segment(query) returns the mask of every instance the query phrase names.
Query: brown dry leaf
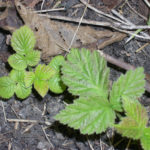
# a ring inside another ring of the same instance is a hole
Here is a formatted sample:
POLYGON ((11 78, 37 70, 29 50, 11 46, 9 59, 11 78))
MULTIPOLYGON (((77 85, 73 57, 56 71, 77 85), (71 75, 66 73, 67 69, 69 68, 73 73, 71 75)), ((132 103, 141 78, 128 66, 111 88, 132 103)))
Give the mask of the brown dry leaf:
POLYGON ((119 4, 119 2, 120 4, 122 0, 102 0, 105 6, 106 6, 110 9, 114 9, 113 8, 118 6, 119 4))
MULTIPOLYGON (((139 0, 139 6, 138 4, 139 13, 146 17, 147 18, 148 18, 150 10, 148 6, 147 6, 143 0, 139 0)), ((148 1, 150 2, 149 0, 148 1)))
POLYGON ((9 0, 6 2, 2 2, 4 3, 6 8, 2 14, 1 12, 0 19, 0 28, 1 28, 10 32, 12 32, 16 29, 20 27, 22 24, 23 26, 23 23, 19 17, 18 17, 16 9, 14 5, 14 1, 12 0, 11 1, 9 0))
MULTIPOLYGON (((25 24, 29 26, 34 32, 37 40, 37 46, 42 52, 42 59, 47 60, 49 60, 50 56, 52 56, 60 54, 64 52, 69 46, 72 38, 74 34, 77 27, 66 23, 54 21, 51 20, 46 17, 42 17, 37 14, 34 12, 26 8, 18 1, 17 0, 15 4, 19 13, 25 24)), ((87 46, 89 45, 91 46, 97 44, 96 47, 92 47, 95 48, 102 48, 114 42, 122 40, 126 35, 118 32, 112 32, 108 30, 100 31, 98 31, 90 27, 86 26, 81 26, 77 34, 73 44, 72 47, 81 47, 85 45, 87 46)))
POLYGON ((0 8, 6 7, 6 3, 4 2, 0 2, 0 8))
POLYGON ((37 4, 43 0, 24 0, 23 3, 24 5, 25 3, 25 6, 32 8, 34 8, 36 4, 37 4))

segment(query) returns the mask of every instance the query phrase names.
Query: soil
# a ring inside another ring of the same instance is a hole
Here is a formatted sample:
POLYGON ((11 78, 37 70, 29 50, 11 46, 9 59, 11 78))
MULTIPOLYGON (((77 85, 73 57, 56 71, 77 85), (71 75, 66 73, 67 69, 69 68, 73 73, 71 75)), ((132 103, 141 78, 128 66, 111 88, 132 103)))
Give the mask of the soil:
MULTIPOLYGON (((34 91, 26 100, 18 100, 15 96, 10 99, 6 101, 1 99, 0 104, 0 150, 122 150, 126 149, 129 142, 129 139, 124 138, 110 129, 108 129, 106 133, 102 133, 101 135, 95 135, 89 136, 85 135, 81 135, 78 130, 74 130, 55 121, 53 118, 58 112, 64 108, 67 103, 72 101, 72 97, 67 91, 63 94, 59 95, 54 94, 49 92, 43 99, 34 91), (21 123, 7 121, 6 119, 24 119, 29 121, 21 123), (34 120, 38 120, 38 123, 29 122, 34 120)), ((132 39, 129 43, 125 43, 127 38, 122 41, 118 42, 106 47, 103 51, 108 54, 118 59, 120 59, 137 67, 139 66, 143 66, 146 73, 150 74, 150 46, 145 47, 143 50, 136 54, 136 50, 144 44, 147 43, 136 39, 132 39)), ((6 37, 8 36, 8 32, 0 30, 0 76, 7 75, 10 70, 9 66, 6 61, 8 56, 11 51, 10 46, 6 45, 6 37)), ((63 15, 73 17, 72 15, 76 9, 72 7, 81 3, 77 0, 63 0, 59 6, 66 6, 66 11, 62 12, 52 12, 51 15, 63 15)), ((130 20, 136 24, 144 24, 144 21, 133 12, 129 7, 126 6, 122 8, 123 14, 126 18, 130 20)), ((111 80, 116 80, 124 71, 118 67, 108 64, 111 69, 111 80)), ((146 92, 141 99, 141 103, 145 106, 150 115, 150 94, 146 92)), ((129 150, 141 150, 140 141, 130 141, 129 150)), ((85 16, 85 18, 97 20, 100 20, 98 16, 90 10, 88 10, 85 16)), ((43 9, 51 8, 55 5, 57 1, 50 0, 46 0, 43 9)), ((90 3, 96 7, 103 5, 102 0, 94 0, 90 3)), ((138 11, 138 0, 132 0, 128 2, 138 11)), ((83 12, 83 7, 78 8, 75 18, 76 17, 81 17, 83 12)), ((40 9, 41 3, 36 6, 36 9, 40 9)))

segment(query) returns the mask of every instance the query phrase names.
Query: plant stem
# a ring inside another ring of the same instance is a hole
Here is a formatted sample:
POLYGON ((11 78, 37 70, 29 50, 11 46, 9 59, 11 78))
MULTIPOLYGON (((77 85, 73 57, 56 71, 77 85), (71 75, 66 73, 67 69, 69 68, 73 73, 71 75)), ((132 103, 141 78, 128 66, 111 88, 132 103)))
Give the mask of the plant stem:
POLYGON ((31 66, 28 66, 28 70, 30 71, 34 71, 33 70, 31 66))

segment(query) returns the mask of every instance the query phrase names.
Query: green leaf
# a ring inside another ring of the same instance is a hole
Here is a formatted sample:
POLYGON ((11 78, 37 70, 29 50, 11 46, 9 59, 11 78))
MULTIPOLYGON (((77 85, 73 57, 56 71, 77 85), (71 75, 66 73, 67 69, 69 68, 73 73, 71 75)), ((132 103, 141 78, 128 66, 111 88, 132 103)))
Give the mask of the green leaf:
POLYGON ((16 69, 17 70, 24 70, 27 66, 27 64, 24 56, 17 54, 13 54, 15 55, 11 55, 8 59, 8 62, 12 68, 16 69))
POLYGON ((49 66, 43 65, 42 66, 41 64, 37 66, 35 71, 34 86, 38 93, 43 97, 45 96, 48 91, 49 86, 48 85, 48 80, 57 72, 49 66))
POLYGON ((145 109, 136 99, 132 100, 131 98, 125 97, 123 99, 123 105, 126 112, 127 117, 124 117, 121 122, 117 125, 115 125, 115 127, 119 133, 120 133, 124 136, 135 139, 140 139, 143 134, 143 131, 146 126, 146 125, 148 122, 148 117, 145 109))
POLYGON ((98 134, 106 130, 107 128, 112 126, 114 122, 115 118, 115 113, 111 107, 108 101, 97 97, 93 97, 85 98, 82 97, 74 101, 74 103, 69 105, 63 110, 58 114, 55 117, 55 119, 59 120, 61 123, 66 124, 67 124, 75 129, 80 129, 81 133, 86 134, 91 134, 96 133, 98 134))
POLYGON ((50 90, 55 93, 58 94, 63 93, 66 88, 66 87, 63 83, 61 79, 59 74, 55 75, 51 78, 50 79, 48 82, 50 90))
POLYGON ((143 135, 141 139, 141 144, 144 150, 150 150, 150 126, 149 128, 145 128, 144 131, 143 135))
POLYGON ((31 88, 33 87, 27 87, 29 88, 25 87, 25 85, 24 84, 20 82, 21 83, 18 83, 16 88, 15 91, 16 94, 18 98, 24 99, 28 97, 31 93, 31 88))
POLYGON ((31 92, 31 88, 33 87, 25 87, 25 81, 24 83, 25 79, 25 74, 27 73, 23 70, 19 71, 21 70, 13 70, 9 73, 11 74, 9 75, 12 81, 14 81, 16 85, 16 88, 14 90, 18 98, 24 99, 25 98, 29 96, 31 92))
POLYGON ((143 71, 144 73, 144 71, 142 67, 136 68, 138 69, 128 71, 125 75, 121 75, 119 79, 115 82, 114 83, 112 87, 112 90, 110 94, 110 102, 115 110, 120 111, 122 110, 121 105, 121 104, 120 100, 122 96, 128 96, 134 98, 140 97, 144 92, 145 91, 144 86, 145 86, 145 82, 144 78, 145 78, 143 71))
POLYGON ((35 37, 33 32, 28 26, 24 26, 20 28, 14 32, 13 33, 11 40, 11 45, 16 52, 22 55, 26 54, 31 50, 34 48, 36 40, 35 41, 35 37))
POLYGON ((119 125, 115 125, 115 129, 116 128, 118 133, 119 133, 123 136, 134 139, 139 139, 141 137, 142 133, 141 129, 142 128, 138 127, 138 123, 134 120, 132 118, 126 117, 124 118, 123 118, 119 125))
POLYGON ((28 87, 32 86, 33 82, 34 82, 35 76, 34 72, 26 72, 25 74, 24 83, 25 81, 25 86, 28 87))
POLYGON ((25 72, 24 70, 15 70, 13 69, 10 73, 9 75, 11 79, 17 83, 20 82, 24 82, 25 72))
POLYGON ((38 78, 40 80, 47 80, 51 78, 56 72, 56 71, 49 66, 47 66, 43 64, 44 65, 39 64, 36 68, 35 73, 36 78, 38 78))
POLYGON ((131 118, 137 122, 139 127, 143 128, 147 125, 148 121, 148 117, 145 107, 141 105, 137 99, 132 99, 128 97, 123 97, 123 106, 127 116, 131 118))
POLYGON ((46 81, 39 80, 35 80, 34 83, 34 87, 41 96, 43 97, 47 94, 49 86, 48 87, 48 82, 46 81))
POLYGON ((9 98, 13 96, 14 95, 14 91, 16 86, 14 81, 9 77, 1 77, 0 80, 0 97, 8 99, 9 98))
POLYGON ((64 56, 60 55, 56 56, 52 59, 48 65, 54 69, 58 72, 60 72, 60 67, 63 63, 65 61, 64 56))
POLYGON ((28 65, 31 66, 36 66, 40 60, 40 51, 39 51, 32 50, 28 52, 26 56, 26 60, 28 65))
POLYGON ((67 57, 67 61, 63 64, 62 69, 63 76, 62 77, 63 82, 69 87, 68 91, 75 95, 86 96, 97 96, 102 97, 105 99, 107 99, 108 95, 108 90, 109 74, 109 70, 107 67, 107 65, 105 59, 102 57, 100 55, 97 51, 94 51, 92 54, 89 50, 83 49, 80 51, 77 49, 72 49, 68 55, 67 57))

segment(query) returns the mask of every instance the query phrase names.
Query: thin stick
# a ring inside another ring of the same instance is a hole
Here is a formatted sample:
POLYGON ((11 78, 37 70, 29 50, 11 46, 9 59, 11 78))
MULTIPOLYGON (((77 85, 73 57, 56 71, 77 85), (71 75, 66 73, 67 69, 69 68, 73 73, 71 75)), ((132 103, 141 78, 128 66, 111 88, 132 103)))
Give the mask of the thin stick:
MULTIPOLYGON (((113 26, 116 25, 114 29, 118 30, 118 31, 126 33, 128 32, 128 34, 133 35, 137 37, 139 37, 137 34, 137 36, 133 33, 131 33, 127 31, 122 31, 117 28, 124 29, 132 30, 135 29, 141 29, 139 28, 143 29, 147 29, 148 28, 149 30, 149 26, 137 26, 130 22, 122 16, 122 18, 121 15, 118 17, 120 18, 121 16, 122 19, 122 20, 110 15, 107 14, 102 12, 97 9, 93 7, 84 0, 79 0, 85 5, 87 5, 87 7, 98 13, 102 15, 110 18, 115 20, 119 22, 120 23, 114 23, 113 26), (118 26, 116 29, 117 24, 118 26), (121 23, 123 24, 118 24, 121 23)), ((147 37, 143 38, 145 39, 149 38, 147 37)), ((111 27, 113 28, 111 24, 110 28, 111 27)))
POLYGON ((133 23, 132 23, 123 16, 116 11, 117 10, 112 9, 111 12, 115 15, 122 20, 126 22, 127 25, 133 25, 133 23))
POLYGON ((124 29, 132 30, 141 29, 145 29, 149 30, 150 28, 150 26, 146 25, 140 25, 126 26, 123 25, 119 28, 124 29))
POLYGON ((88 138, 88 136, 86 136, 87 138, 88 143, 91 150, 95 150, 94 149, 90 142, 88 138))
POLYGON ((121 20, 115 17, 105 13, 95 8, 89 4, 84 0, 79 0, 90 9, 98 13, 99 14, 107 17, 117 21, 121 23, 126 23, 121 20))
POLYGON ((5 123, 7 122, 6 114, 4 105, 2 101, 1 100, 1 105, 3 109, 3 111, 5 123))
POLYGON ((101 55, 102 56, 109 62, 112 64, 116 65, 117 66, 126 70, 134 70, 135 68, 135 67, 131 65, 120 60, 116 59, 111 56, 106 54, 99 50, 98 51, 101 55))
POLYGON ((8 148, 8 150, 11 150, 12 148, 12 142, 9 141, 8 148))
POLYGON ((129 146, 131 142, 131 139, 129 139, 129 141, 127 145, 125 150, 129 150, 129 146))
POLYGON ((41 6, 41 11, 43 8, 43 6, 45 2, 45 0, 43 0, 41 6))
MULTIPOLYGON (((112 28, 118 31, 131 35, 133 35, 138 38, 146 40, 150 40, 150 36, 143 36, 137 35, 133 32, 124 30, 122 29, 117 28, 122 25, 120 25, 118 24, 116 28, 115 24, 107 22, 100 22, 91 20, 83 19, 81 23, 82 24, 93 25, 98 26, 102 26, 112 28)), ((71 18, 63 16, 55 16, 44 14, 38 14, 41 16, 47 17, 51 19, 60 20, 71 22, 79 23, 80 22, 80 18, 71 18)))
POLYGON ((136 54, 137 53, 142 50, 147 46, 150 44, 150 43, 145 43, 145 44, 136 50, 136 54))
POLYGON ((39 10, 33 12, 40 13, 50 12, 57 11, 64 11, 66 9, 64 8, 53 8, 55 9, 51 9, 39 10))
POLYGON ((16 122, 29 123, 38 123, 40 121, 36 120, 31 120, 19 119, 7 119, 7 121, 12 122, 16 122))
POLYGON ((144 0, 144 1, 149 8, 150 8, 150 2, 149 4, 148 0, 144 0))
POLYGON ((46 112, 46 103, 44 103, 44 108, 43 109, 42 116, 44 116, 46 112))
POLYGON ((53 150, 54 148, 54 147, 47 135, 45 130, 43 126, 41 126, 41 127, 46 138, 50 145, 53 150))
MULTIPOLYGON (((80 26, 82 21, 87 9, 87 4, 84 10, 83 15, 82 15, 77 28, 74 34, 70 44, 68 48, 68 52, 69 51, 73 43, 75 38, 80 26)), ((88 4, 89 2, 91 0, 88 0, 88 4)))
MULTIPOLYGON (((137 68, 133 66, 120 60, 113 58, 113 57, 106 54, 99 50, 97 51, 110 63, 116 65, 116 66, 126 70, 133 70, 137 68)), ((147 81, 149 81, 148 76, 148 74, 145 74, 146 83, 145 87, 146 91, 148 91, 150 94, 150 83, 147 81)))
POLYGON ((26 128, 22 133, 23 134, 29 131, 36 123, 33 123, 28 126, 26 128))
MULTIPOLYGON (((81 18, 72 18, 64 16, 55 16, 47 14, 39 14, 40 16, 47 17, 51 19, 60 20, 64 21, 71 22, 79 23, 81 18)), ((81 25, 82 24, 92 25, 99 26, 107 26, 105 27, 111 26, 111 23, 107 22, 101 22, 92 20, 82 19, 81 25)))
POLYGON ((29 123, 38 123, 45 124, 49 126, 51 125, 51 122, 46 121, 32 120, 18 119, 7 119, 7 121, 12 122, 16 122, 29 123))

